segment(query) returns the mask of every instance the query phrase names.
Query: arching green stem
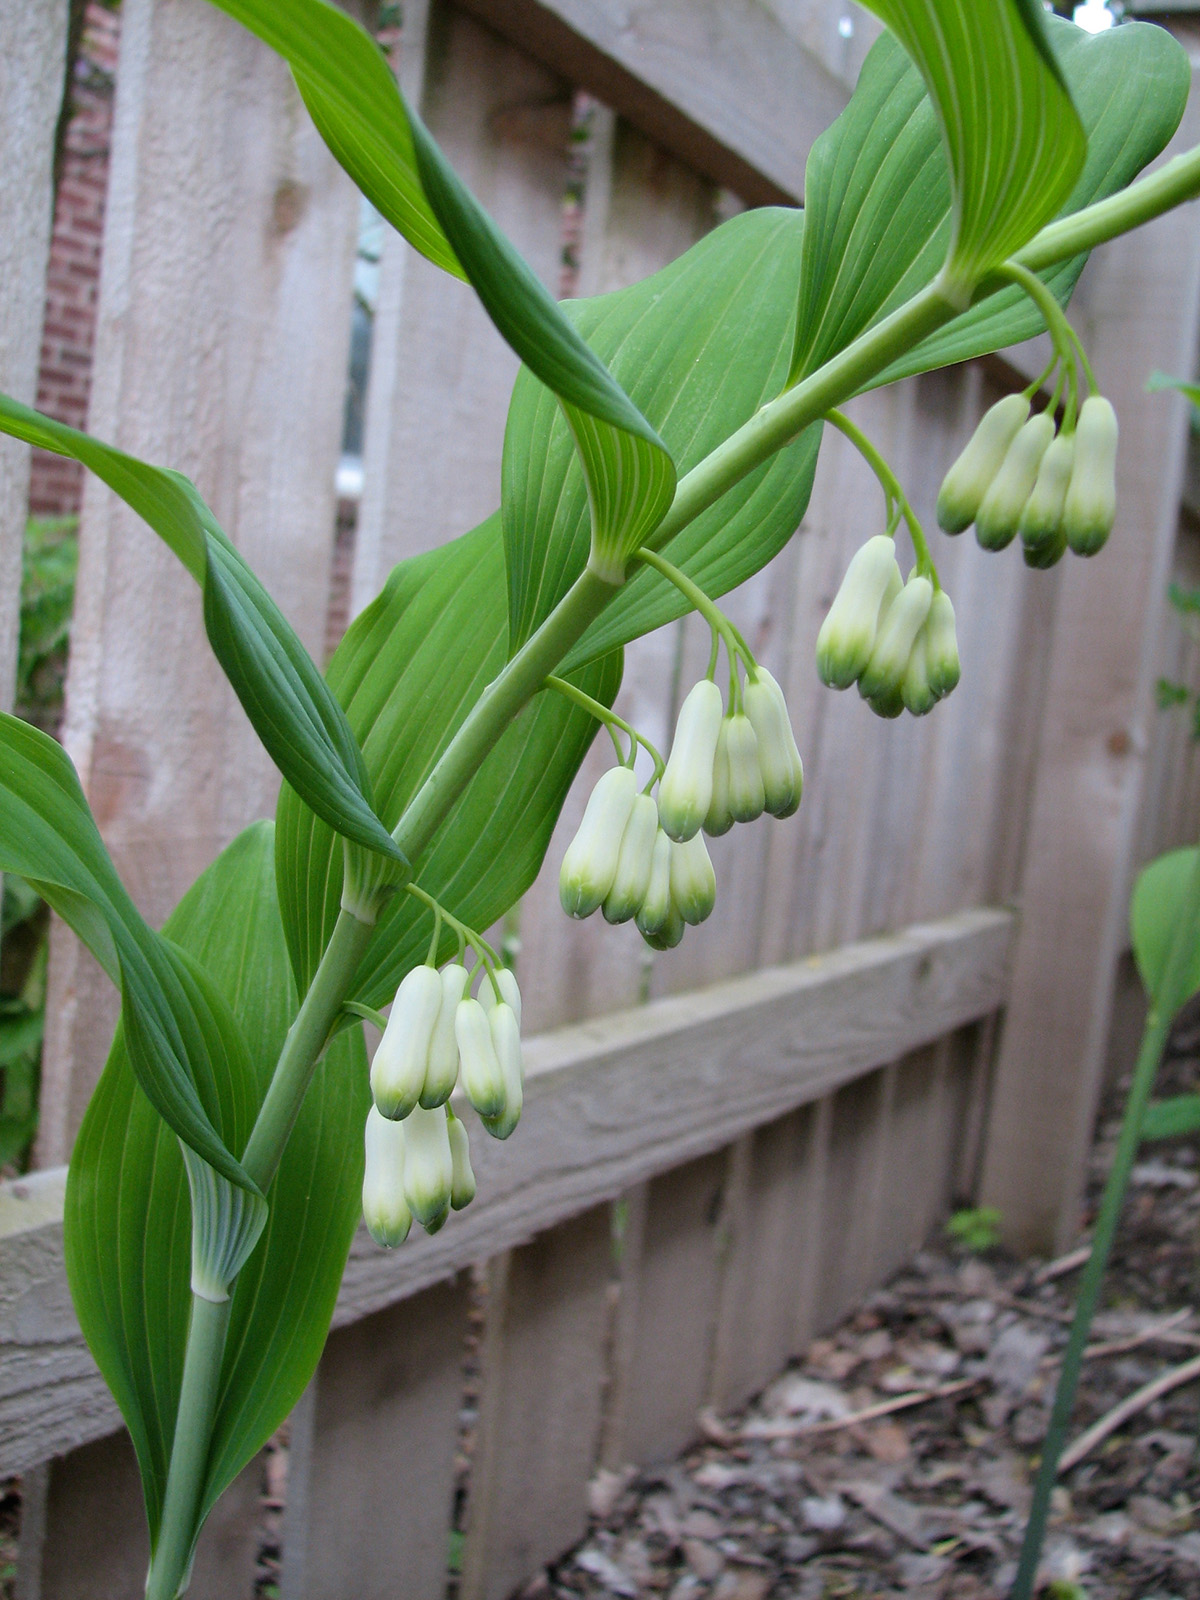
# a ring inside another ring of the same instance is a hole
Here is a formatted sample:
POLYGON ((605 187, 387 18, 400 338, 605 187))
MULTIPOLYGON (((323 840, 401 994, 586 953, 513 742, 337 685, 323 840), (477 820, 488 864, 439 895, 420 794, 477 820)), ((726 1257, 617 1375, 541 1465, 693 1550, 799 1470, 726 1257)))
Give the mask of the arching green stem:
POLYGON ((733 623, 698 585, 680 569, 653 550, 643 547, 636 552, 633 559, 652 567, 673 584, 705 619, 725 643, 732 669, 734 656, 740 656, 749 668, 755 664, 753 654, 740 632, 733 623))
POLYGON ((893 470, 866 434, 848 417, 838 409, 832 407, 826 414, 825 420, 843 434, 860 452, 879 480, 890 508, 894 504, 905 522, 912 540, 918 573, 930 579, 936 592, 942 588, 922 526, 893 470))
POLYGON ((624 732, 631 742, 631 747, 627 758, 615 736, 614 740, 621 765, 632 765, 634 750, 640 744, 650 756, 654 765, 656 781, 666 768, 664 758, 654 745, 629 723, 610 709, 566 680, 550 674, 545 680, 547 685, 588 712, 612 731, 614 727, 624 732))

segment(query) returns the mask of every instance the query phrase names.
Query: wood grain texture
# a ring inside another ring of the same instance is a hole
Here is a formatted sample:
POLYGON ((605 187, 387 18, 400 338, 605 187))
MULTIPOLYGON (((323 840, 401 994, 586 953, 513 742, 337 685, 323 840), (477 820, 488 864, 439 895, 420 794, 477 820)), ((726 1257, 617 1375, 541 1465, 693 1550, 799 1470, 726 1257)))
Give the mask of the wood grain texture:
MULTIPOLYGON (((26 404, 33 404, 36 389, 53 205, 53 157, 55 128, 62 96, 67 14, 66 0, 44 0, 33 6, 25 0, 0 0, 0 142, 0 300, 0 390, 26 404)), ((30 448, 5 436, 0 442, 0 708, 10 709, 16 670, 22 542, 27 509, 30 448)))
POLYGON ((778 4, 769 7, 754 0, 463 0, 467 7, 524 48, 583 86, 694 168, 757 204, 799 199, 803 193, 804 165, 810 145, 843 108, 849 87, 804 41, 824 33, 830 57, 848 76, 857 63, 857 50, 838 51, 827 31, 830 7, 778 4))
POLYGON ((442 1600, 445 1591, 454 1486, 454 1459, 462 1399, 468 1292, 465 1274, 332 1334, 313 1381, 293 1416, 283 1543, 282 1600, 390 1600, 400 1592, 408 1600, 442 1600))
MULTIPOLYGON (((363 1232, 354 1242, 335 1316, 336 1327, 353 1323, 707 1152, 721 1149, 739 1134, 772 1121, 1002 1005, 1013 919, 1006 912, 979 910, 782 968, 771 969, 530 1041, 525 1111, 519 1135, 501 1145, 470 1129, 479 1198, 438 1235, 411 1240, 401 1251, 382 1253, 363 1232)), ((0 1472, 18 1471, 113 1429, 116 1414, 79 1336, 62 1273, 62 1168, 0 1187, 0 1472)))
MULTIPOLYGON (((1127 890, 1148 747, 1157 651, 1184 467, 1184 418, 1142 393, 1150 370, 1193 371, 1200 295, 1200 220, 1186 207, 1098 250, 1088 268, 1090 325, 1084 332, 1098 380, 1121 417, 1117 526, 1101 560, 1065 563, 1040 733, 1021 886, 1022 921, 1013 985, 997 1066, 980 1198, 1002 1211, 1007 1243, 1017 1251, 1062 1249, 1072 1239, 1104 1059, 1116 962, 1126 938, 1127 890)), ((1182 149, 1200 134, 1195 95, 1173 149, 1182 149)))
POLYGON ((588 1525, 587 1488, 598 1450, 607 1338, 607 1312, 613 1263, 611 1207, 600 1206, 491 1261, 489 1275, 479 1421, 469 1490, 468 1527, 460 1592, 464 1600, 503 1600, 526 1579, 582 1537, 588 1525))
MULTIPOLYGON (((519 365, 468 286, 421 259, 400 236, 388 230, 381 256, 378 311, 373 335, 363 462, 364 487, 354 563, 352 609, 356 613, 376 595, 394 563, 461 535, 496 509, 500 496, 500 457, 509 396, 519 365)), ((568 85, 444 0, 431 0, 426 27, 420 28, 421 6, 402 34, 402 80, 455 169, 543 281, 554 290, 559 270, 571 97, 568 85)))
MULTIPOLYGON (((123 18, 89 428, 111 444, 190 476, 312 652, 321 651, 334 529, 334 483, 346 375, 357 195, 314 131, 283 62, 215 8, 188 0, 129 0, 123 18)), ((97 480, 85 486, 64 738, 115 861, 138 906, 153 923, 162 920, 195 876, 248 821, 272 811, 279 779, 207 648, 197 586, 162 542, 97 480)), ((109 1043, 117 998, 73 936, 60 926, 53 937, 39 1155, 43 1163, 65 1159, 109 1043)))

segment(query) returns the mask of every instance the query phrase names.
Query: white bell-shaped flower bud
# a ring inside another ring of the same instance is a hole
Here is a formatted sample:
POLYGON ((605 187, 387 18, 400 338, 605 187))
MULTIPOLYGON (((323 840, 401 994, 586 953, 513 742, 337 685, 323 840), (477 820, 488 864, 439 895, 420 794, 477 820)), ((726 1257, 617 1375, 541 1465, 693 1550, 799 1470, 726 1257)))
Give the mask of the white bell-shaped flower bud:
POLYGON ((732 828, 734 820, 730 806, 730 771, 728 741, 728 719, 722 719, 713 763, 713 784, 709 808, 703 824, 703 830, 712 837, 722 836, 732 828))
POLYGON ((954 608, 946 590, 940 590, 933 596, 923 631, 926 642, 926 670, 930 687, 937 698, 942 698, 956 687, 962 674, 957 643, 954 608))
POLYGON ((506 1139, 513 1132, 520 1118, 523 1104, 523 1067, 519 1029, 515 1014, 507 1002, 494 1005, 488 1014, 494 1050, 502 1072, 505 1092, 505 1104, 497 1115, 483 1117, 484 1126, 495 1138, 506 1139))
POLYGON ((986 494, 1002 463, 1010 446, 1029 415, 1030 401, 1023 395, 1009 395, 992 406, 984 415, 967 445, 947 473, 938 495, 936 515, 939 525, 949 534, 960 534, 974 521, 986 494))
POLYGON ((655 934, 668 922, 672 908, 670 884, 670 867, 672 842, 660 827, 656 835, 652 857, 651 873, 646 893, 636 915, 636 926, 645 938, 655 934))
POLYGON ((606 772, 597 783, 589 799, 581 825, 564 856, 560 872, 560 899, 564 910, 573 917, 581 919, 591 915, 603 902, 613 885, 622 838, 638 794, 638 785, 632 769, 617 767, 606 772))
POLYGON ((486 1011, 490 1012, 496 1004, 503 1002, 509 1005, 514 1012, 519 1027, 521 1022, 522 1008, 521 996, 516 975, 510 968, 498 967, 495 971, 495 987, 490 975, 485 972, 479 982, 477 997, 486 1011), (499 996, 495 993, 498 986, 499 996))
POLYGON ((737 823, 749 823, 761 816, 765 807, 765 794, 756 732, 748 716, 742 712, 732 714, 727 720, 727 744, 730 775, 730 810, 737 823))
POLYGON ((816 650, 818 673, 824 683, 831 687, 843 689, 856 681, 868 663, 879 626, 891 593, 902 585, 892 537, 882 534, 869 539, 852 557, 841 585, 818 634, 816 650))
POLYGON ((442 999, 442 981, 435 968, 420 966, 410 971, 401 982, 382 1038, 373 1058, 370 1081, 373 1098, 383 1116, 393 1119, 404 1119, 418 1103, 426 1081, 431 1044, 442 999))
POLYGON ((461 963, 455 962, 444 967, 439 976, 441 987, 441 1000, 430 1043, 425 1080, 419 1099, 420 1106, 430 1110, 448 1101, 457 1080, 459 1065, 459 1055, 456 1034, 456 1010, 465 992, 469 974, 461 963))
POLYGON ((644 941, 652 949, 661 952, 674 948, 681 942, 686 926, 678 908, 672 902, 669 908, 667 917, 657 929, 651 932, 641 930, 644 941))
POLYGON ((1075 454, 1070 481, 1063 508, 1062 525, 1070 548, 1078 555, 1089 556, 1100 551, 1111 532, 1116 514, 1115 468, 1118 437, 1117 417, 1110 402, 1099 396, 1091 396, 1082 404, 1075 436, 1075 454))
MULTIPOLYGON (((899 697, 904 676, 916 637, 925 623, 932 603, 933 589, 930 580, 914 573, 885 615, 869 662, 859 681, 859 689, 864 698, 886 704, 899 697)), ((879 710, 882 715, 895 714, 887 710, 879 710)))
POLYGON ((765 668, 758 667, 756 679, 747 681, 744 691, 745 710, 757 737, 758 758, 764 789, 764 809, 778 819, 793 815, 799 805, 803 786, 803 766, 793 733, 782 688, 765 668))
POLYGON ((505 1078, 494 1047, 487 1011, 479 1001, 468 996, 461 1001, 456 1009, 455 1028, 460 1057, 462 1088, 469 1102, 481 1117, 497 1116, 505 1109, 505 1078))
POLYGON ((415 1218, 427 1229, 449 1207, 453 1180, 453 1165, 444 1108, 425 1109, 417 1106, 407 1119, 404 1176, 405 1197, 415 1218))
POLYGON ((902 704, 912 715, 921 716, 932 710, 938 698, 933 691, 929 678, 928 655, 928 620, 916 637, 908 660, 901 687, 902 704))
POLYGON ((1023 512, 1036 484, 1041 463, 1055 436, 1055 425, 1051 416, 1043 411, 1029 419, 1017 433, 978 510, 975 521, 976 537, 981 547, 991 551, 1003 550, 1014 538, 1023 512))
POLYGON ((464 1122, 451 1113, 446 1120, 452 1160, 451 1206, 456 1211, 465 1208, 476 1195, 477 1187, 470 1161, 468 1133, 464 1122))
POLYGON ((1075 435, 1058 435, 1048 447, 1041 461, 1033 490, 1022 511, 1018 528, 1028 563, 1040 566, 1054 564, 1066 548, 1066 538, 1061 526, 1064 507, 1074 462, 1075 435))
POLYGON ((412 1214, 405 1196, 405 1124, 385 1119, 373 1104, 368 1112, 365 1127, 365 1162, 362 1199, 364 1221, 373 1240, 382 1247, 393 1248, 404 1242, 411 1228, 412 1214))
POLYGON ((716 883, 714 870, 702 835, 698 834, 683 843, 673 842, 670 857, 671 900, 684 922, 696 926, 710 915, 715 902, 716 883))
POLYGON ((723 714, 721 694, 715 683, 706 679, 696 684, 685 698, 678 716, 674 738, 660 787, 658 807, 661 825, 670 838, 680 842, 691 839, 698 833, 708 813, 712 796, 714 762, 723 714))
POLYGON ((650 883, 655 842, 659 829, 657 805, 651 796, 639 793, 623 837, 614 882, 602 907, 604 917, 610 924, 625 923, 634 916, 643 902, 650 883))

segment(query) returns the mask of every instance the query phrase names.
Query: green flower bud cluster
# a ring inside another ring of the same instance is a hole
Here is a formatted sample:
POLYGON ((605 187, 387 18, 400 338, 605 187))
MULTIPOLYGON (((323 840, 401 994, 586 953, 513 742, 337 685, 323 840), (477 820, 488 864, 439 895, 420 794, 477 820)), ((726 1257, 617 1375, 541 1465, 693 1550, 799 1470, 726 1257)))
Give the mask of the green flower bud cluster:
POLYGON ((1075 423, 1070 406, 1062 432, 1056 429, 1052 408, 1031 417, 1028 395, 1009 395, 990 408, 942 483, 937 506, 938 522, 947 533, 957 534, 974 522, 978 543, 987 550, 1001 551, 1019 534, 1027 564, 1041 569, 1054 565, 1069 548, 1082 557, 1094 554, 1105 544, 1116 516, 1115 469, 1118 428, 1112 404, 1097 394, 1084 400, 1075 423))
POLYGON ((817 637, 817 667, 823 683, 842 690, 857 682, 861 695, 878 715, 893 718, 907 708, 913 715, 924 715, 959 683, 960 671, 953 606, 947 594, 914 568, 905 583, 896 558, 893 537, 884 533, 871 538, 855 554, 817 637))
POLYGON ((431 964, 415 968, 402 979, 371 1068, 372 1107, 366 1124, 366 1169, 363 1192, 364 1217, 373 1239, 388 1247, 404 1241, 414 1217, 430 1234, 441 1228, 451 1209, 462 1209, 476 1194, 466 1128, 447 1103, 457 1084, 492 1136, 507 1139, 519 1122, 523 1100, 523 1069, 520 1039, 521 998, 514 974, 504 969, 484 971, 476 997, 468 993, 469 975, 465 966, 455 961, 438 972, 431 964))
POLYGON ((564 857, 560 874, 560 900, 568 914, 581 919, 600 909, 611 924, 633 919, 651 948, 668 949, 679 943, 686 925, 697 925, 711 913, 715 900, 715 875, 702 834, 721 835, 736 821, 750 821, 767 812, 781 818, 791 815, 799 805, 804 775, 782 691, 766 670, 755 666, 741 690, 742 707, 726 715, 720 689, 707 678, 695 685, 681 707, 671 750, 660 780, 658 799, 640 789, 630 766, 609 770, 596 785, 577 833, 564 857))

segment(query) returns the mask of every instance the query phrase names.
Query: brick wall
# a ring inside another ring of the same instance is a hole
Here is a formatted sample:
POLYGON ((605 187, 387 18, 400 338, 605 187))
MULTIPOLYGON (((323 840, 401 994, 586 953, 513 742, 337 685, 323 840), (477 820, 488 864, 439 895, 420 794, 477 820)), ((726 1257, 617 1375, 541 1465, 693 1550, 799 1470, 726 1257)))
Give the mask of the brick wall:
MULTIPOLYGON (((114 83, 119 41, 119 12, 89 0, 72 85, 72 113, 66 133, 57 196, 47 280, 37 407, 57 419, 81 428, 86 425, 108 166, 114 83)), ((33 452, 29 507, 33 515, 64 515, 79 511, 83 469, 77 464, 44 452, 33 452)))

